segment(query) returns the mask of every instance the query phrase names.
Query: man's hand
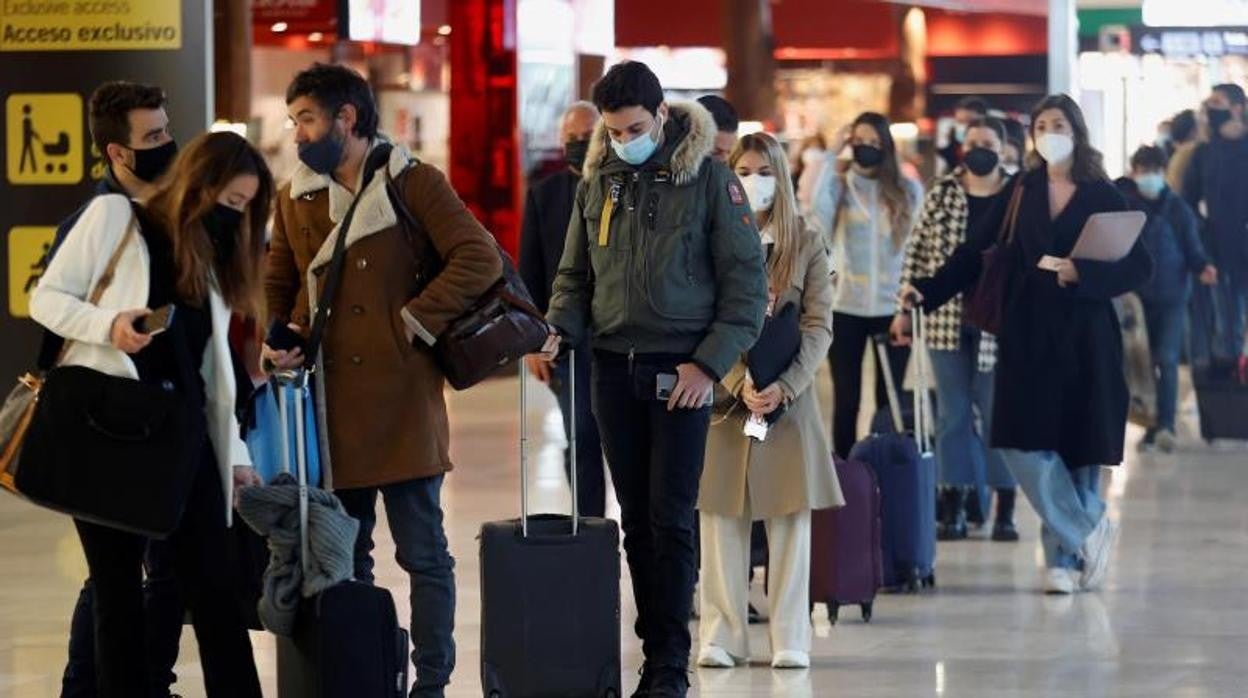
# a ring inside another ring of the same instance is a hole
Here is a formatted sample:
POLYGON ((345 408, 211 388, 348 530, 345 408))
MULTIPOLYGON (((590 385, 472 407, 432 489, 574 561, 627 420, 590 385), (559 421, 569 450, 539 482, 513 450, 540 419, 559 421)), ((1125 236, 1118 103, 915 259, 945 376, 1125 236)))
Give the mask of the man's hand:
POLYGON ((911 338, 912 324, 909 316, 902 314, 894 315, 894 317, 889 330, 892 342, 896 346, 909 346, 911 343, 911 338))
POLYGON ((1059 259, 1055 264, 1054 271, 1056 272, 1058 285, 1063 288, 1078 284, 1080 280, 1079 274, 1075 263, 1069 258, 1059 259))
POLYGON ((1199 276, 1200 283, 1207 286, 1215 286, 1218 282, 1218 272, 1215 266, 1211 264, 1207 264, 1201 272, 1199 276))
POLYGON ((110 333, 110 341, 112 346, 128 354, 136 354, 148 346, 152 340, 152 336, 138 332, 134 327, 135 321, 151 314, 150 309, 134 309, 119 313, 114 319, 110 333))
MULTIPOLYGON (((304 365, 306 359, 301 348, 297 347, 291 350, 275 350, 266 343, 261 349, 261 367, 268 372, 296 369, 304 365)), ((300 327, 292 323, 287 327, 296 332, 300 331, 300 327)))
POLYGON ((543 383, 549 385, 551 380, 551 362, 547 360, 541 355, 534 354, 524 356, 525 364, 530 373, 538 380, 543 383))
POLYGON ((559 352, 562 339, 560 335, 555 332, 551 332, 538 354, 540 358, 549 363, 554 361, 557 357, 559 352))
POLYGON ((770 414, 780 407, 784 398, 783 393, 778 383, 773 383, 761 391, 755 390, 751 382, 743 391, 742 397, 747 407, 752 413, 760 416, 770 414))
POLYGON ((668 410, 672 411, 676 409, 696 409, 709 402, 715 382, 696 365, 691 363, 684 363, 676 367, 678 379, 667 404, 668 410))

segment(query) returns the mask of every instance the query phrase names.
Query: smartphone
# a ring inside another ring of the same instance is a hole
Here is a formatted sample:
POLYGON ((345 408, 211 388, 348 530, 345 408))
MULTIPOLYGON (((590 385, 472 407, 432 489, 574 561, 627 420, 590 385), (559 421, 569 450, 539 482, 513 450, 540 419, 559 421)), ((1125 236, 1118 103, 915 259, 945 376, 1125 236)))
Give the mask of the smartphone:
POLYGON ((150 314, 135 321, 135 328, 137 332, 153 336, 158 335, 168 330, 174 320, 175 307, 172 303, 151 312, 150 314))
MULTIPOLYGON (((663 401, 669 401, 678 381, 678 376, 674 374, 660 373, 656 375, 656 400, 663 401)), ((712 405, 714 400, 714 393, 712 392, 700 407, 706 407, 712 405)))
POLYGON ((297 332, 293 330, 285 323, 280 320, 275 320, 270 326, 267 334, 266 343, 270 348, 276 351, 288 351, 298 348, 302 348, 304 344, 304 338, 297 332))

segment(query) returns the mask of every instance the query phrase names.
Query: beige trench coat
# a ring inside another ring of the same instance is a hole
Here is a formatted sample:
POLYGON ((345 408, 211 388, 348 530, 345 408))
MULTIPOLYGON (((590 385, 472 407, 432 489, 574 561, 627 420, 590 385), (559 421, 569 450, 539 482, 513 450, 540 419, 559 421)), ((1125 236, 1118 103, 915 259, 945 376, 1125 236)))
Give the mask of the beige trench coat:
POLYGON ((789 515, 803 510, 834 508, 844 504, 813 380, 826 357, 832 340, 831 323, 832 290, 828 257, 823 241, 816 233, 807 232, 803 237, 796 278, 776 302, 777 311, 789 303, 800 303, 802 339, 798 356, 778 381, 790 407, 770 429, 766 440, 760 443, 742 434, 748 411, 737 399, 745 383, 746 371, 744 360, 739 360, 722 382, 714 418, 710 430, 700 487, 699 510, 723 516, 743 516, 747 496, 752 519, 763 519, 789 515))

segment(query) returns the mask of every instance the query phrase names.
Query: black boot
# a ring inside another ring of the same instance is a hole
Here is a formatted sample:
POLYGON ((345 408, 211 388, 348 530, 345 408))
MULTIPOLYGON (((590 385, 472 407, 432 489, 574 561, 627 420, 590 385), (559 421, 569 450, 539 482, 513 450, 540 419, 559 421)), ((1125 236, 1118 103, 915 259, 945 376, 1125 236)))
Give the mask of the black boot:
POLYGON ((959 486, 950 486, 944 488, 941 494, 943 517, 938 527, 937 536, 938 540, 945 541, 962 540, 968 538, 966 511, 967 489, 959 486))
POLYGON ((982 501, 980 495, 980 488, 975 486, 966 487, 965 504, 965 515, 968 524, 978 529, 983 526, 986 520, 986 516, 983 510, 982 501))
POLYGON ((1020 538, 1014 523, 1014 514, 1016 499, 1016 488, 1001 488, 996 490, 997 500, 996 516, 991 537, 993 541, 1004 542, 1017 542, 1020 538))

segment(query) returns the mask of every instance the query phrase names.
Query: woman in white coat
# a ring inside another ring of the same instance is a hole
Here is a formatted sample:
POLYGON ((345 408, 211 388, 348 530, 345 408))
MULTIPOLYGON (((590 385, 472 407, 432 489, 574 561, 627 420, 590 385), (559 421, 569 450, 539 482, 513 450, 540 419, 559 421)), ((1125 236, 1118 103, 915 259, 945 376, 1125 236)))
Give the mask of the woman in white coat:
MULTIPOLYGON (((235 133, 201 135, 183 150, 153 196, 141 206, 117 194, 95 198, 68 235, 31 297, 31 315, 37 322, 72 343, 60 364, 85 366, 107 374, 158 385, 202 407, 202 418, 185 436, 202 443, 200 460, 180 524, 169 540, 176 557, 176 575, 198 639, 208 697, 259 698, 261 692, 245 623, 226 577, 219 572, 226 559, 233 488, 258 483, 234 416, 236 388, 227 338, 231 309, 252 314, 257 306, 264 235, 273 189, 273 180, 260 154, 235 133), (139 320, 168 305, 174 310, 167 331, 151 335, 139 320), (87 301, 117 250, 121 250, 112 281, 95 305, 87 301)), ((100 698, 130 698, 148 694, 143 628, 142 563, 145 539, 136 534, 81 520, 74 520, 95 588, 96 680, 100 698)))
POLYGON ((742 137, 730 158, 757 217, 767 258, 771 318, 797 311, 797 355, 771 362, 786 367, 768 384, 756 386, 744 360, 738 361, 721 383, 732 398, 720 401, 709 435, 699 498, 702 578, 699 665, 724 669, 749 660, 747 631, 748 580, 751 522, 757 518, 766 522, 769 545, 769 590, 772 667, 807 668, 811 641, 809 593, 811 510, 838 507, 844 503, 835 472, 813 381, 831 343, 831 282, 828 256, 822 236, 806 228, 798 214, 785 155, 776 139, 763 133, 742 137), (761 441, 743 433, 748 419, 761 420, 783 408, 761 441))

